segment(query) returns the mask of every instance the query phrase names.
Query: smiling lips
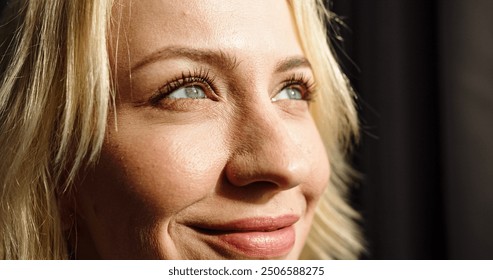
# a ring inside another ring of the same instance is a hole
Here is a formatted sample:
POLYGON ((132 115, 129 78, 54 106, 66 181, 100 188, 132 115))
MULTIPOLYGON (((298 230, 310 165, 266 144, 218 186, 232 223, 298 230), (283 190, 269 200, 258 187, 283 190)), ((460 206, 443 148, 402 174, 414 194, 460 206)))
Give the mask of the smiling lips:
POLYGON ((287 215, 274 218, 268 217, 261 217, 242 219, 222 224, 204 225, 200 225, 194 226, 195 229, 213 239, 216 244, 219 240, 219 244, 250 257, 257 258, 270 258, 283 256, 289 253, 294 246, 296 234, 295 235, 294 225, 300 218, 295 215, 287 215))

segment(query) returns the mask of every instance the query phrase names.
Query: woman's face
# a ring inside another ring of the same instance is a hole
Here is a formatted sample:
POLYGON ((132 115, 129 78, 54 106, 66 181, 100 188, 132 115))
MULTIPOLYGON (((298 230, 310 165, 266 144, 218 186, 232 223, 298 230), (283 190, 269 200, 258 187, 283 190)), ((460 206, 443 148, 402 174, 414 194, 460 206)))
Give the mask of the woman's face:
POLYGON ((106 137, 98 164, 77 187, 76 201, 77 225, 76 258, 140 259, 145 258, 184 259, 294 259, 298 257, 308 233, 316 204, 329 180, 329 164, 324 147, 308 110, 310 94, 313 89, 313 73, 301 47, 287 2, 276 0, 243 1, 201 0, 177 1, 148 0, 144 1, 117 1, 114 6, 109 50, 117 85, 116 111, 110 113, 106 137))

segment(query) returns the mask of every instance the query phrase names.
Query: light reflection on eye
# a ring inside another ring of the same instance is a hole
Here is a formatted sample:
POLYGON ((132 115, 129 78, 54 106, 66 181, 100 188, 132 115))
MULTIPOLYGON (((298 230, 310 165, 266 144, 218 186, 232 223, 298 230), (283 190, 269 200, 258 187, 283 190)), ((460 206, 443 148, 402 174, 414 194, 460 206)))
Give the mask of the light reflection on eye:
POLYGON ((175 90, 166 96, 166 98, 173 99, 181 99, 185 98, 198 99, 203 99, 207 98, 205 91, 201 88, 197 86, 191 85, 193 86, 185 86, 175 90))
POLYGON ((283 88, 278 94, 271 99, 274 102, 280 100, 286 99, 301 100, 303 99, 303 96, 301 92, 298 88, 292 86, 288 86, 288 87, 283 88))

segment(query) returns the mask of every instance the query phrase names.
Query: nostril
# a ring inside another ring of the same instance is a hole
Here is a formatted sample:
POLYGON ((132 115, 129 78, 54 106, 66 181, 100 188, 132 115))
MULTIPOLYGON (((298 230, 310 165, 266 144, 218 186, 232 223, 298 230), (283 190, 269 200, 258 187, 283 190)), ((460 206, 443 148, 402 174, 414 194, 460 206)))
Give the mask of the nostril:
MULTIPOLYGON (((311 165, 310 160, 302 151, 305 143, 302 135, 298 132, 300 128, 300 123, 289 121, 280 117, 277 112, 269 107, 262 111, 262 106, 255 102, 258 106, 251 106, 244 110, 243 121, 238 123, 236 137, 232 142, 231 154, 225 167, 226 179, 234 186, 262 186, 266 189, 288 189, 296 186, 307 179, 307 170, 311 165)), ((271 101, 267 105, 272 106, 271 101)))
POLYGON ((225 176, 231 185, 240 187, 247 186, 262 186, 263 188, 282 189, 288 189, 299 185, 302 180, 303 175, 298 168, 294 168, 299 165, 285 164, 287 162, 280 159, 276 159, 274 155, 270 155, 266 161, 258 158, 259 157, 247 153, 243 153, 232 157, 225 167, 225 176), (253 157, 257 157, 255 161, 249 160, 253 157))

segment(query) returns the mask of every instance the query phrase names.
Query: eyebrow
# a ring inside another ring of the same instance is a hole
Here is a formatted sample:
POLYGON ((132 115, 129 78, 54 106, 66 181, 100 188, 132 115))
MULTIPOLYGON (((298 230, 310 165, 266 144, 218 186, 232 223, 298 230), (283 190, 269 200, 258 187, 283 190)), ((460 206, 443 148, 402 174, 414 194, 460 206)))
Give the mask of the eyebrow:
POLYGON ((303 68, 301 67, 307 68, 311 68, 311 65, 307 59, 303 56, 296 56, 292 57, 289 57, 282 60, 278 62, 275 68, 275 72, 286 72, 293 69, 298 68, 303 68))
MULTIPOLYGON (((204 62, 208 64, 213 65, 219 68, 224 68, 231 71, 235 69, 239 66, 240 62, 237 57, 221 50, 198 49, 175 46, 168 47, 162 48, 151 53, 131 66, 131 71, 134 72, 149 64, 156 62, 156 61, 182 57, 194 61, 204 62)), ((293 69, 302 67, 311 68, 309 61, 303 56, 291 56, 283 59, 276 63, 275 72, 286 72, 293 69)))

